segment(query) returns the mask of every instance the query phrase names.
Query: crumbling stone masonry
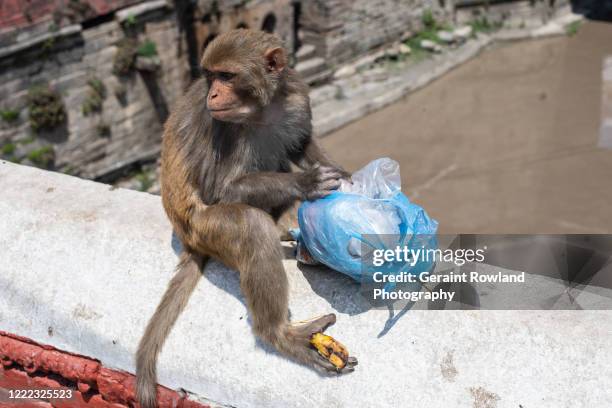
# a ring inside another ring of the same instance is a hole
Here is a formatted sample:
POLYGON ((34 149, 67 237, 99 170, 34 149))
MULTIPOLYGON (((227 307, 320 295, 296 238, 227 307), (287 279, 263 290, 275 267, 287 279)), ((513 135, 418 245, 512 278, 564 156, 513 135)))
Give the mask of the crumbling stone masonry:
POLYGON ((237 27, 246 27, 274 32, 284 40, 295 68, 309 84, 316 86, 329 80, 339 67, 377 49, 406 38, 423 28, 423 14, 428 13, 441 22, 455 20, 458 24, 484 17, 493 21, 509 19, 519 24, 532 25, 543 21, 557 8, 567 4, 568 0, 497 0, 493 2, 470 0, 141 0, 32 0, 28 2, 6 0, 0 7, 0 158, 95 179, 113 181, 131 169, 155 160, 159 151, 163 123, 175 102, 192 80, 200 75, 199 60, 207 44, 218 34, 237 27))

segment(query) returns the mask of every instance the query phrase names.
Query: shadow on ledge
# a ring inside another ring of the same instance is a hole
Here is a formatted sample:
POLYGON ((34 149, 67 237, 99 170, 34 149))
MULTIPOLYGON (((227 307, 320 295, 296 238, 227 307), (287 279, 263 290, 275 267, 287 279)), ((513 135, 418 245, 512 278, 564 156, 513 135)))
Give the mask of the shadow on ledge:
POLYGON ((355 281, 347 276, 333 270, 325 266, 309 266, 298 262, 297 267, 302 273, 309 284, 314 293, 326 300, 335 311, 350 315, 355 315, 360 314, 369 310, 371 306, 363 297, 360 293, 360 285, 355 281))
MULTIPOLYGON (((344 274, 335 271, 325 266, 310 266, 296 262, 299 270, 303 275, 313 292, 320 297, 326 300, 335 312, 352 316, 361 314, 372 309, 372 305, 361 292, 360 284, 344 274)), ((244 305, 247 324, 252 325, 251 319, 247 315, 247 306, 240 288, 239 274, 235 271, 231 271, 218 261, 212 260, 207 265, 204 277, 215 286, 233 296, 244 305)), ((377 338, 379 338, 387 334, 405 313, 411 309, 414 303, 408 303, 398 312, 391 302, 386 307, 388 316, 377 338)), ((175 233, 173 233, 171 241, 172 248, 177 256, 182 252, 182 246, 175 233)), ((294 248, 283 245, 283 260, 295 260, 294 248)), ((269 352, 276 352, 273 348, 257 339, 258 346, 269 352)), ((291 310, 289 316, 291 320, 291 310)))

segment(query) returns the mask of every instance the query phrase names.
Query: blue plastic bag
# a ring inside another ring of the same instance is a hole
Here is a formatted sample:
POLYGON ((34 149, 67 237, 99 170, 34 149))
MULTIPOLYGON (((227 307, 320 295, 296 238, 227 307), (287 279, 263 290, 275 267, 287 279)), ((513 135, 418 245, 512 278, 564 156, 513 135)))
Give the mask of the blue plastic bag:
POLYGON ((371 282, 373 273, 378 272, 393 274, 404 272, 415 274, 430 270, 433 262, 417 262, 412 266, 408 263, 391 262, 377 267, 364 260, 376 249, 394 249, 398 246, 413 249, 438 247, 435 235, 438 223, 427 215, 423 208, 411 202, 401 191, 399 164, 387 157, 371 162, 352 176, 352 183, 344 183, 340 189, 324 198, 309 202, 305 202, 298 208, 298 219, 300 230, 295 235, 299 246, 304 245, 313 259, 362 282, 371 282))

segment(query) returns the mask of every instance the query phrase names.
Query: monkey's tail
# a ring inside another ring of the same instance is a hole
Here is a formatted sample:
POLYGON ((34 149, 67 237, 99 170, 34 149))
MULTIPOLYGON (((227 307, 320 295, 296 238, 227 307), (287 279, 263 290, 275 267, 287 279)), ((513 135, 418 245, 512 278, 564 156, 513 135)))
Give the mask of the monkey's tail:
POLYGON ((156 392, 157 380, 156 361, 165 341, 178 317, 187 304, 191 295, 202 275, 202 268, 206 260, 199 256, 187 253, 183 253, 178 264, 176 274, 169 283, 160 303, 148 324, 138 347, 136 358, 136 397, 142 408, 152 408, 157 407, 157 397, 156 392))

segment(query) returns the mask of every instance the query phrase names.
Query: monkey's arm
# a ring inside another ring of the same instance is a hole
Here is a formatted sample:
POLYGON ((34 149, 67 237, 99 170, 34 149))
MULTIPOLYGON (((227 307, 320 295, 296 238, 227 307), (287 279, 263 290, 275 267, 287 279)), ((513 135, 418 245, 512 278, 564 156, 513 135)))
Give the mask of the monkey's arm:
POLYGON ((313 138, 309 137, 302 150, 291 158, 296 165, 303 169, 308 169, 317 166, 323 166, 335 169, 340 172, 343 178, 350 178, 351 174, 345 170, 339 165, 329 158, 323 150, 313 138))
POLYGON ((287 206, 297 200, 306 200, 318 198, 328 194, 339 186, 338 179, 342 177, 341 173, 330 167, 314 167, 302 172, 293 173, 267 172, 250 173, 239 178, 229 185, 224 195, 223 202, 234 203, 244 203, 265 210, 287 206))
POLYGON ((350 173, 346 172, 343 168, 331 160, 313 139, 309 137, 301 150, 290 157, 291 161, 304 170, 303 172, 289 173, 263 172, 247 174, 233 182, 229 187, 225 195, 226 202, 240 202, 266 210, 273 208, 283 207, 291 204, 297 200, 310 200, 322 197, 339 188, 340 184, 339 179, 344 178, 350 178, 350 173))
POLYGON ((206 212, 209 207, 202 200, 197 186, 190 182, 190 170, 183 155, 179 150, 177 138, 172 129, 167 129, 164 135, 163 140, 161 167, 161 193, 163 206, 176 234, 185 247, 195 250, 200 249, 198 244, 202 236, 206 236, 205 225, 202 221, 205 217, 206 212))

